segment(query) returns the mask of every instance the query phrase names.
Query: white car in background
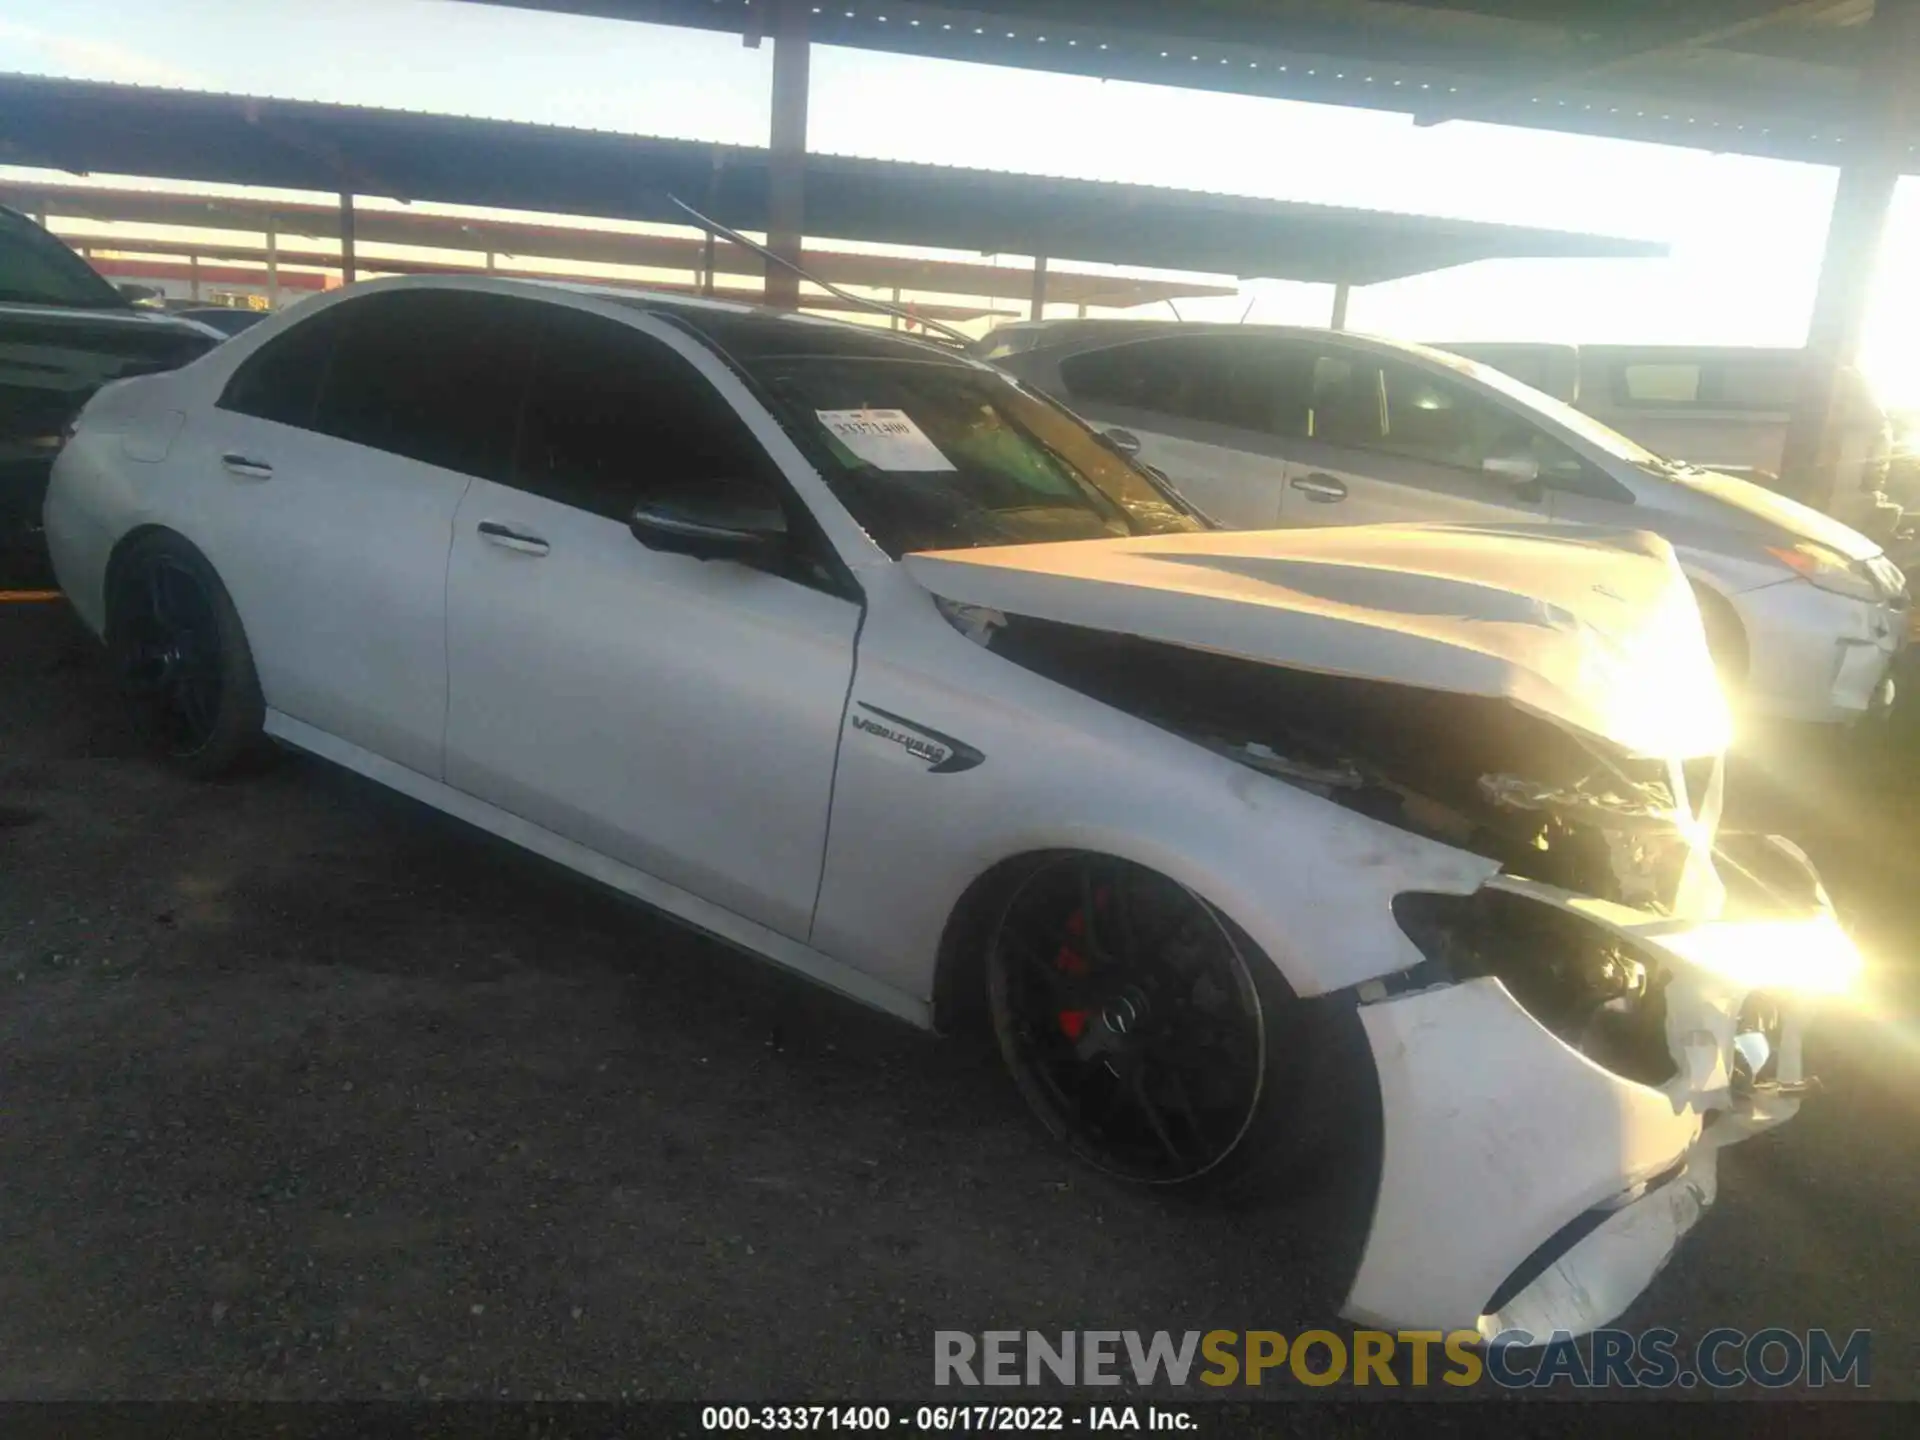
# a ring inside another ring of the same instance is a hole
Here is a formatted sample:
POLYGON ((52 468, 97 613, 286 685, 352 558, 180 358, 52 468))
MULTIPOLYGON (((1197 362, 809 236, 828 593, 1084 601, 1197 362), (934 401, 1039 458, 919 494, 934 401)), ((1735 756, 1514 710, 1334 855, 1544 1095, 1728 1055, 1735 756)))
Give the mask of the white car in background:
POLYGON ((76 611, 102 637, 154 746, 192 775, 233 769, 265 736, 348 767, 878 1008, 934 1029, 984 1014, 1015 1079, 1044 1125, 1089 1163, 1135 1182, 1265 1185, 1361 1178, 1368 1229, 1345 1308, 1387 1326, 1582 1331, 1620 1313, 1714 1196, 1716 1151, 1795 1112, 1807 1009, 1858 965, 1805 859, 1782 840, 1717 837, 1728 721, 1690 593, 1664 541, 1555 526, 1394 526, 1244 534, 1214 530, 1064 411, 983 364, 883 332, 711 303, 477 278, 359 284, 260 323, 177 373, 109 386, 87 407, 59 459, 44 514, 54 565, 76 611))
POLYGON ((1004 327, 982 341, 976 352, 1106 428, 1212 518, 1230 527, 1321 526, 1416 520, 1478 523, 1548 520, 1650 531, 1669 539, 1698 597, 1714 656, 1743 717, 1843 725, 1885 710, 1893 696, 1889 670, 1908 633, 1906 578, 1879 545, 1826 515, 1744 480, 1663 458, 1579 411, 1484 365, 1418 345, 1324 330, 1253 326, 1062 320, 1004 327))
MULTIPOLYGON (((1804 350, 1666 345, 1571 345, 1519 342, 1433 342, 1431 347, 1486 364, 1571 405, 1656 452, 1779 490, 1788 430, 1804 372, 1804 350)), ((1901 508, 1888 494, 1894 435, 1891 419, 1857 369, 1842 370, 1835 420, 1838 430, 1832 493, 1824 509, 1852 528, 1883 544, 1896 532, 1901 508)))

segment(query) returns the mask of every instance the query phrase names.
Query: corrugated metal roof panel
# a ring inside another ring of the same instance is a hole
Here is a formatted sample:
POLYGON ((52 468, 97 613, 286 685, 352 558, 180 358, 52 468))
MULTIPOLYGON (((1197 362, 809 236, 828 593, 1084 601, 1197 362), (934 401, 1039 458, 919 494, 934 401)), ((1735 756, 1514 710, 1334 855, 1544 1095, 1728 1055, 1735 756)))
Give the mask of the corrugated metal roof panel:
MULTIPOLYGON (((554 126, 20 76, 0 76, 0 161, 62 169, 321 191, 343 189, 398 198, 648 221, 683 221, 667 197, 677 195, 736 229, 767 228, 767 151, 554 126)), ((1492 257, 1661 255, 1666 247, 1654 242, 1192 191, 814 154, 807 161, 807 230, 823 238, 1025 255, 1247 277, 1368 284, 1492 257)))

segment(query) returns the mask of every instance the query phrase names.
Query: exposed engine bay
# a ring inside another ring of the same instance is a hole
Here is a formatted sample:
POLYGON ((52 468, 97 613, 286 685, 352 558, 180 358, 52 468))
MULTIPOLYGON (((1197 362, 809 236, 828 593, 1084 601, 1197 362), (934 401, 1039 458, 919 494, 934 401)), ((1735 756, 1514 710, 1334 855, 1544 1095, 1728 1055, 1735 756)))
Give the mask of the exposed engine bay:
MULTIPOLYGON (((1693 847, 1686 802, 1667 763, 1614 754, 1504 700, 1284 668, 1226 654, 1010 615, 979 637, 997 654, 1235 760, 1376 819, 1494 859, 1510 873, 1637 908, 1672 909, 1693 847)), ((1713 760, 1681 783, 1707 788, 1713 760)))

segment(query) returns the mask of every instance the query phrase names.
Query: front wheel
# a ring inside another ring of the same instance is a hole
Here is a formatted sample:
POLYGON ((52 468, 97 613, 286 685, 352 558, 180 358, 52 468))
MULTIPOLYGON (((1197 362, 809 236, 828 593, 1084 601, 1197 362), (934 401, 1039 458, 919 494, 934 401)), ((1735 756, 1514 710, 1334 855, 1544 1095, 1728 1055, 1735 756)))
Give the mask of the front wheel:
POLYGON ((989 942, 986 966, 990 1014, 1000 1049, 1021 1091, 1042 1122, 1080 1158, 1117 1178, 1157 1185, 1239 1182, 1258 1170, 1260 1189, 1291 1188, 1307 1163, 1303 1089, 1313 1069, 1313 1030, 1276 970, 1231 923, 1187 888, 1142 866, 1104 856, 1070 853, 1041 859, 1016 884, 989 942))
POLYGON ((198 550, 176 534, 158 533, 140 539, 112 565, 107 596, 107 641, 117 684, 138 733, 153 751, 193 778, 211 778, 236 771, 263 752, 264 705, 245 634, 224 585, 198 550))

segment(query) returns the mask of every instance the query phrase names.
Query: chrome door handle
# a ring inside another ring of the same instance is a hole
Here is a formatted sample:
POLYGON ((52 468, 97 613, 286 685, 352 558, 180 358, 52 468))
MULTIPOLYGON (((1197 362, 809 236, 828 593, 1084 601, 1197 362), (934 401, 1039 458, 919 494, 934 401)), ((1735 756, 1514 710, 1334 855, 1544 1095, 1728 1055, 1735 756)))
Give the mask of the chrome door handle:
POLYGON ((1314 473, 1290 481, 1291 488, 1301 492, 1317 503, 1331 503, 1347 498, 1348 489, 1344 482, 1332 476, 1314 473))
POLYGON ((221 460, 224 469, 235 476, 250 479, 262 480, 272 478, 273 468, 270 463, 232 452, 222 453, 221 460))
POLYGON ((480 536, 495 545, 522 553, 538 556, 546 556, 550 550, 549 542, 540 537, 516 531, 501 523, 492 521, 481 521, 476 528, 480 536))

